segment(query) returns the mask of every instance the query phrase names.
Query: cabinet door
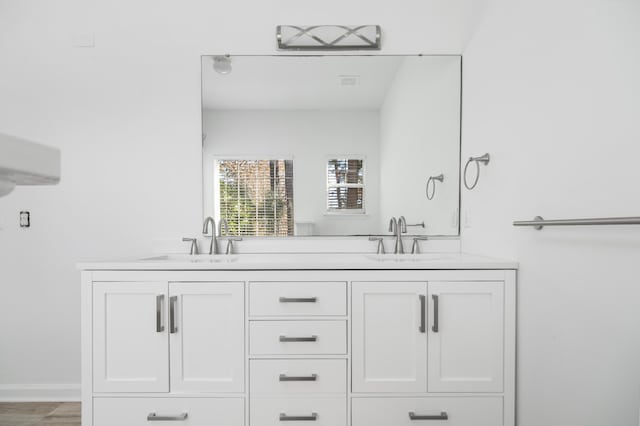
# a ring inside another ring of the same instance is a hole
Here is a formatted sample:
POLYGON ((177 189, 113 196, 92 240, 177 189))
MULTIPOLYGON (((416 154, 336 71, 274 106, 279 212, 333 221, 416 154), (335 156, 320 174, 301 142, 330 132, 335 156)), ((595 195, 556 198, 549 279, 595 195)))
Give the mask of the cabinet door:
POLYGON ((427 334, 421 326, 425 320, 425 301, 427 284, 423 282, 357 282, 352 284, 352 319, 353 323, 352 342, 352 382, 353 392, 425 392, 427 388, 427 334))
POLYGON ((167 307, 167 282, 101 282, 93 284, 93 380, 95 392, 169 392, 169 353, 167 331, 165 325, 165 315, 167 307))
POLYGON ((243 392, 244 385, 244 283, 234 283, 208 282, 206 283, 170 283, 170 319, 169 323, 171 362, 171 392, 243 392))
POLYGON ((429 372, 428 388, 429 392, 501 392, 503 388, 503 358, 504 282, 429 282, 428 287, 430 309, 429 330, 429 372))

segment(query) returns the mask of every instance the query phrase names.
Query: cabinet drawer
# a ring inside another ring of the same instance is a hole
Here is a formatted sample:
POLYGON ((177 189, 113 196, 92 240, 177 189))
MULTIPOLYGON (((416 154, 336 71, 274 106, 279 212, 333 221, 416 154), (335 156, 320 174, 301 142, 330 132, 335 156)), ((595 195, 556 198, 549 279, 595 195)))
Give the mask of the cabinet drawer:
POLYGON ((429 397, 427 398, 352 398, 352 426, 413 426, 426 423, 425 421, 430 420, 429 424, 445 424, 449 426, 503 426, 503 401, 501 397, 429 397), (414 416, 413 420, 410 416, 411 412, 414 416))
POLYGON ((250 282, 249 286, 250 300, 250 316, 343 316, 347 314, 346 282, 250 282))
POLYGON ((346 426, 347 422, 346 397, 336 398, 251 398, 250 403, 250 426, 301 426, 305 425, 322 426, 346 426))
POLYGON ((93 403, 93 411, 94 421, 93 426, 147 426, 155 424, 180 424, 192 426, 207 426, 214 424, 229 426, 244 426, 244 399, 236 398, 94 398, 93 403), (160 416, 170 417, 165 421, 160 420, 160 416), (157 421, 153 421, 154 412, 156 417, 157 421))
POLYGON ((303 360, 252 360, 250 364, 250 391, 252 395, 313 394, 324 394, 328 393, 345 394, 347 390, 346 385, 346 360, 338 359, 333 360, 319 359, 305 359, 303 360))
POLYGON ((252 321, 250 325, 250 350, 252 355, 281 355, 304 354, 316 355, 327 354, 346 354, 346 321, 252 321))

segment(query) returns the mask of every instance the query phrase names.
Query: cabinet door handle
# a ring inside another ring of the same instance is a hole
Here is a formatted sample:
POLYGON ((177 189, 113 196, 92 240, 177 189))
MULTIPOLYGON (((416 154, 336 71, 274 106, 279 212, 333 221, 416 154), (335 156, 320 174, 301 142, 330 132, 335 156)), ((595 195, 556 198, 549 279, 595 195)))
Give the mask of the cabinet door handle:
POLYGON ((426 331, 426 296, 422 295, 419 295, 420 305, 420 324, 419 329, 420 333, 425 333, 426 331))
POLYGON ((289 337, 281 335, 279 337, 279 341, 282 342, 315 342, 318 340, 318 336, 314 335, 306 337, 289 337))
POLYGON ((176 296, 171 296, 169 305, 170 311, 170 326, 169 324, 170 329, 170 333, 173 334, 177 333, 178 330, 176 322, 176 306, 178 297, 176 296))
POLYGON ((444 411, 443 410, 440 414, 436 415, 421 415, 417 414, 414 412, 409 412, 409 416, 410 420, 448 420, 448 413, 444 411))
POLYGON ((434 294, 432 296, 433 304, 433 308, 434 314, 432 330, 436 334, 439 330, 439 296, 434 294))
POLYGON ((156 332, 160 333, 165 331, 163 314, 164 308, 164 301, 165 295, 156 295, 156 332))
POLYGON ((314 412, 309 416, 291 416, 287 415, 284 413, 280 413, 279 421, 316 421, 318 417, 318 414, 314 412))
POLYGON ((185 412, 175 416, 162 416, 158 415, 155 413, 150 413, 147 417, 147 421, 183 421, 187 419, 189 414, 185 412))
POLYGON ((279 377, 279 381, 283 382, 296 381, 317 381, 318 376, 316 375, 318 374, 312 374, 308 376, 288 376, 285 374, 280 374, 279 377))
POLYGON ((280 297, 279 300, 280 303, 316 303, 317 301, 317 297, 302 298, 298 298, 280 297))

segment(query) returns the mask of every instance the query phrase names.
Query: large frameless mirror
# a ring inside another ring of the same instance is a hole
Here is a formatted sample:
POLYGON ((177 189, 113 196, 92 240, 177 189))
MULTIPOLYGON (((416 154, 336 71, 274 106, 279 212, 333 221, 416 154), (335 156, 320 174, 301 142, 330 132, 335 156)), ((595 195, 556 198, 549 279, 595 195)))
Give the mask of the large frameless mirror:
POLYGON ((390 218, 404 216, 411 235, 454 236, 459 235, 461 67, 461 56, 349 56, 345 55, 325 56, 202 56, 203 197, 204 215, 227 220, 230 235, 251 236, 320 236, 377 235, 387 233, 390 218))

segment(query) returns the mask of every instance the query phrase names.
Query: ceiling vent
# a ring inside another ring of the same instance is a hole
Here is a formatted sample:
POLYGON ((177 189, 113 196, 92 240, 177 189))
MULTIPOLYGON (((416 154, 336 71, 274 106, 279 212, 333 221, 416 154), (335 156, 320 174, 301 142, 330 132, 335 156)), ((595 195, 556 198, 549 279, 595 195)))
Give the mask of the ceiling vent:
POLYGON ((342 75, 340 76, 339 77, 340 85, 343 86, 359 86, 360 76, 356 75, 342 75))

